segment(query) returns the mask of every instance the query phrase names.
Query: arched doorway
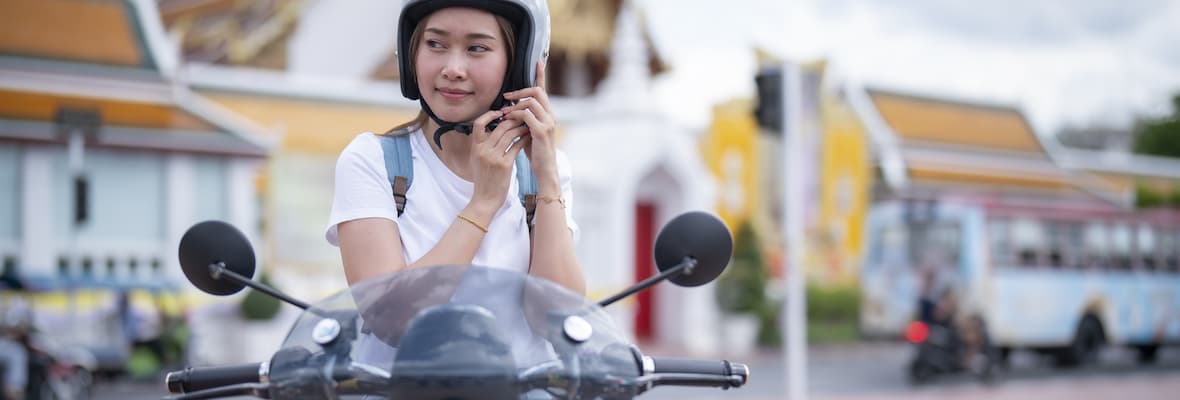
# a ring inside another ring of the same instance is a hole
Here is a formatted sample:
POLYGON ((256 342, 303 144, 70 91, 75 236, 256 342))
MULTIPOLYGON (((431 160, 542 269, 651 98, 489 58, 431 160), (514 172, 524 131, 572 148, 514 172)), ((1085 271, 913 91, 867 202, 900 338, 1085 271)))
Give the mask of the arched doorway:
MULTIPOLYGON (((641 178, 638 182, 634 204, 633 225, 634 230, 632 283, 637 283, 650 277, 657 272, 653 256, 654 242, 661 227, 683 209, 683 185, 667 169, 665 165, 657 165, 641 178)), ((676 303, 665 298, 671 293, 664 293, 660 285, 655 285, 637 294, 633 325, 636 341, 659 341, 667 333, 661 328, 667 329, 669 323, 675 324, 675 315, 666 311, 667 304, 676 303)))
MULTIPOLYGON (((657 230, 656 225, 656 205, 650 202, 641 201, 636 204, 635 211, 634 229, 635 233, 633 282, 640 282, 652 275, 656 269, 652 253, 657 230)), ((653 314, 655 297, 654 293, 657 289, 658 285, 650 287, 636 294, 637 304, 634 320, 635 339, 642 341, 649 341, 654 338, 655 326, 653 319, 653 314)))

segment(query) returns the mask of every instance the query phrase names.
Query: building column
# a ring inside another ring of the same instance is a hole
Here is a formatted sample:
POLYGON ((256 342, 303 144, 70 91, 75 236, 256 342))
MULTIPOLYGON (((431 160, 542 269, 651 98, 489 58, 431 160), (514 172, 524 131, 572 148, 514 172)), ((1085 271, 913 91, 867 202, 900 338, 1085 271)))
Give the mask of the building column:
POLYGON ((264 255, 260 241, 259 222, 259 208, 258 201, 259 197, 256 186, 256 180, 260 165, 260 161, 252 158, 232 158, 227 173, 227 221, 240 230, 250 242, 255 252, 256 266, 256 278, 260 274, 264 255))
POLYGON ((55 249, 59 248, 58 243, 62 238, 55 238, 53 230, 54 225, 53 214, 53 189, 56 185, 52 182, 53 176, 53 153, 58 150, 52 147, 29 145, 24 147, 22 160, 23 164, 21 180, 21 230, 22 234, 20 259, 23 266, 28 267, 21 272, 26 275, 56 276, 55 249))
MULTIPOLYGON (((165 190, 166 206, 165 237, 167 245, 166 249, 174 254, 184 233, 193 224, 194 206, 193 202, 195 181, 194 158, 190 154, 173 153, 168 155, 165 161, 165 190)), ((164 271, 164 278, 171 282, 175 282, 183 286, 187 286, 187 281, 183 274, 177 257, 173 256, 160 257, 165 260, 164 271)))

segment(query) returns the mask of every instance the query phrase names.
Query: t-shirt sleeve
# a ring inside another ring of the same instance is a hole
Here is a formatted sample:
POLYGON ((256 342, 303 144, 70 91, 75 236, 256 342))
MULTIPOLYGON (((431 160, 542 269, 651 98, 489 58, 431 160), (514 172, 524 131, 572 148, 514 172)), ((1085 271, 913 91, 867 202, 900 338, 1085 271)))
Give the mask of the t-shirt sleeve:
POLYGON ((559 180, 561 188, 562 196, 566 204, 565 212, 567 224, 573 235, 573 240, 576 245, 580 236, 580 228, 573 217, 574 197, 572 186, 572 169, 569 160, 563 151, 557 149, 556 158, 559 180))
POLYGON ((336 163, 333 198, 328 227, 325 236, 326 240, 333 246, 339 246, 337 227, 340 223, 363 218, 385 218, 397 222, 397 211, 385 168, 383 151, 378 137, 367 132, 356 136, 342 152, 336 163))

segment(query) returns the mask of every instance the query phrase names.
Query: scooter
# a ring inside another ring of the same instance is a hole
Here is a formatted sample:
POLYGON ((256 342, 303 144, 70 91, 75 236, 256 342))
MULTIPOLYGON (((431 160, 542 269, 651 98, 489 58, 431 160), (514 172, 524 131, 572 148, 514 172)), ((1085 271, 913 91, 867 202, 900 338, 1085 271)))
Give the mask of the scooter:
POLYGON ((929 323, 921 321, 912 321, 906 331, 907 340, 915 345, 915 354, 908 367, 909 380, 913 384, 921 384, 929 382, 939 375, 959 373, 970 371, 976 374, 985 383, 995 382, 999 365, 998 350, 993 347, 980 320, 972 321, 979 326, 975 328, 980 331, 980 342, 978 351, 972 358, 972 362, 968 364, 964 359, 966 353, 965 344, 959 331, 952 323, 929 323))
POLYGON ((746 365, 729 361, 655 357, 644 355, 613 322, 603 307, 664 280, 688 287, 709 283, 723 271, 732 253, 732 236, 719 219, 707 213, 691 212, 676 217, 660 231, 653 252, 660 273, 596 304, 551 282, 514 271, 480 266, 441 266, 410 269, 362 282, 310 306, 251 280, 254 270, 254 255, 248 240, 231 225, 211 220, 193 226, 181 239, 179 255, 185 275, 197 288, 214 295, 230 295, 248 286, 304 309, 277 352, 268 361, 231 366, 191 367, 169 373, 164 382, 173 400, 250 396, 273 399, 389 398, 400 399, 632 399, 658 386, 696 386, 726 389, 745 386, 751 373, 746 365))

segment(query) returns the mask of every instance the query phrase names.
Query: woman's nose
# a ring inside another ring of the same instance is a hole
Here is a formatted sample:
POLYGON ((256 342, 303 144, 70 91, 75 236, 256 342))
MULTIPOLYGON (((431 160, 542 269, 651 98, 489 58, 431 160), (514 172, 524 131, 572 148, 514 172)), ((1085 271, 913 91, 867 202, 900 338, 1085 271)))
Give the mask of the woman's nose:
POLYGON ((453 80, 462 80, 466 78, 466 63, 462 56, 449 56, 442 72, 444 79, 453 80))

